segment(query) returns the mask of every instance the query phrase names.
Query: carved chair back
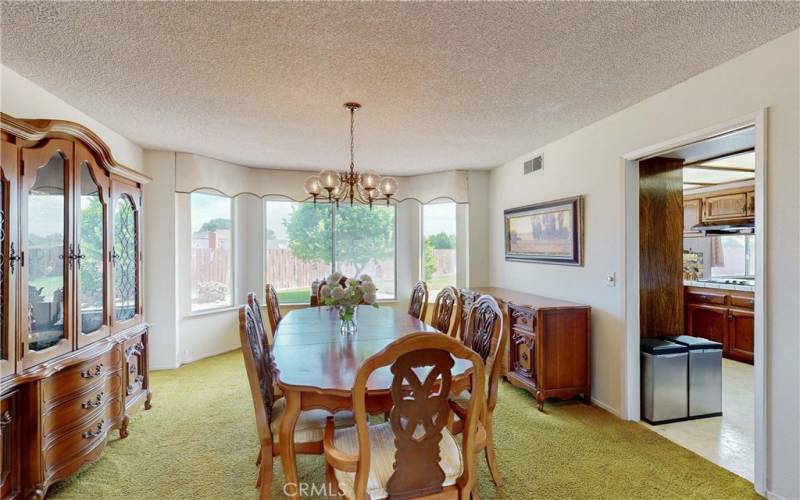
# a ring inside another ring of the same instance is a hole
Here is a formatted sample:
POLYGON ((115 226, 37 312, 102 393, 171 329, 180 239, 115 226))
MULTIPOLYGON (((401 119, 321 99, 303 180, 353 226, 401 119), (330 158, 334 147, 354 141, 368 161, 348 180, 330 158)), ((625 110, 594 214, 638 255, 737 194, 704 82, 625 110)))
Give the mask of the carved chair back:
POLYGON ((265 297, 268 317, 272 335, 274 336, 276 329, 282 318, 278 296, 276 290, 271 284, 267 284, 265 288, 265 297))
POLYGON ((459 291, 452 285, 441 290, 435 299, 432 316, 432 326, 444 333, 457 339, 462 307, 459 291))
POLYGON ((255 293, 251 292, 248 292, 247 299, 247 304, 251 309, 253 313, 255 320, 256 326, 265 341, 271 337, 271 332, 268 334, 264 323, 260 305, 257 298, 255 293))
POLYGON ((428 293, 427 284, 423 281, 418 281, 412 290, 408 313, 409 314, 419 319, 424 321, 427 309, 428 293))
POLYGON ((476 438, 477 425, 482 409, 484 364, 476 353, 451 337, 423 332, 416 332, 398 339, 381 351, 366 360, 358 372, 352 390, 359 453, 355 470, 354 490, 356 498, 366 498, 366 494, 371 460, 366 402, 367 384, 371 374, 379 368, 389 366, 393 376, 391 388, 392 407, 389 422, 395 437, 394 471, 386 486, 390 498, 410 498, 440 492, 446 475, 440 465, 440 441, 449 416, 448 398, 452 377, 453 358, 469 360, 472 364, 472 395, 468 406, 461 447, 463 470, 456 483, 461 491, 470 492, 476 481, 476 456, 478 449, 476 438), (419 375, 425 373, 426 377, 421 381, 419 375))
POLYGON ((483 295, 475 301, 470 310, 463 335, 463 341, 465 345, 480 355, 484 362, 488 376, 487 405, 487 410, 492 412, 496 404, 498 387, 502 368, 502 355, 506 351, 507 335, 505 327, 507 323, 507 311, 499 305, 494 298, 488 295, 483 295))
POLYGON ((273 400, 273 383, 271 354, 268 343, 262 340, 264 336, 259 331, 255 314, 249 305, 242 305, 239 311, 239 330, 244 362, 253 400, 258 433, 262 446, 272 441, 272 436, 270 428, 273 400))

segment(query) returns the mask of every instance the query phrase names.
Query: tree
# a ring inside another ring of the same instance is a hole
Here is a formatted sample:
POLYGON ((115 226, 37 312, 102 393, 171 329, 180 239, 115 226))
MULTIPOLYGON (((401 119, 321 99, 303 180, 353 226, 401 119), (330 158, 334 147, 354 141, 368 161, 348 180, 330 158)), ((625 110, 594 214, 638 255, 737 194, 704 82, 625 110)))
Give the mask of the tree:
POLYGON ((430 243, 431 247, 434 249, 456 249, 456 235, 449 235, 444 232, 440 232, 440 233, 428 236, 426 239, 426 243, 430 243))
POLYGON ((103 297, 102 267, 103 259, 103 206, 97 196, 90 198, 88 205, 81 208, 80 223, 80 253, 84 256, 80 264, 80 271, 81 301, 93 306, 101 304, 103 297))
POLYGON ((268 228, 266 232, 266 239, 268 240, 272 240, 276 239, 276 235, 273 229, 269 228, 268 228))
MULTIPOLYGON (((343 205, 335 210, 336 224, 336 254, 337 264, 351 264, 354 268, 354 276, 360 275, 365 267, 372 261, 378 261, 394 255, 394 209, 390 207, 357 205, 343 205)), ((332 208, 327 205, 300 204, 294 208, 291 214, 283 223, 287 230, 290 249, 295 257, 307 262, 318 260, 330 264, 332 257, 332 208)))
POLYGON ((220 229, 230 229, 231 225, 231 220, 228 218, 217 218, 209 220, 203 223, 198 232, 207 232, 214 231, 220 229))
POLYGON ((426 281, 430 281, 433 277, 433 275, 437 269, 437 261, 432 242, 430 237, 425 239, 423 244, 424 266, 424 275, 426 281))

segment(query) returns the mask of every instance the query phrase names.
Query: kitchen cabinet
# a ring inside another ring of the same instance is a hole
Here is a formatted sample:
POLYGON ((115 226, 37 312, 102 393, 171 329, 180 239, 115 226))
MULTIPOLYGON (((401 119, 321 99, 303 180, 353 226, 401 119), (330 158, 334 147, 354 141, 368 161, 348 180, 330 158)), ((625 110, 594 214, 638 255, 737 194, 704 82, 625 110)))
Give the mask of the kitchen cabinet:
POLYGON ((686 330, 688 335, 709 339, 723 344, 723 355, 727 358, 752 364, 754 357, 754 298, 752 292, 686 287, 685 302, 686 330))
POLYGON ((701 232, 693 229, 693 227, 701 223, 702 199, 692 199, 690 200, 685 200, 683 204, 683 212, 684 216, 683 229, 684 235, 687 236, 702 234, 701 232))
POLYGON ((706 197, 703 201, 704 212, 703 217, 704 222, 719 221, 725 221, 746 218, 748 214, 747 192, 737 193, 706 197))
POLYGON ((747 199, 747 205, 746 209, 748 217, 755 217, 755 195, 753 191, 749 191, 751 192, 746 193, 747 199))

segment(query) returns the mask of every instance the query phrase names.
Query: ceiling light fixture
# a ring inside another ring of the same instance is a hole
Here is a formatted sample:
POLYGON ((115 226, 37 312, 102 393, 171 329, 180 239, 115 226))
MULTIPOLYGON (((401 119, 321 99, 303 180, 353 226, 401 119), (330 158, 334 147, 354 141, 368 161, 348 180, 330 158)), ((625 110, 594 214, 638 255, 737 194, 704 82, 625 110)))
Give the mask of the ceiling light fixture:
POLYGON ((357 102, 348 102, 343 106, 350 111, 350 163, 349 170, 341 173, 328 169, 321 171, 318 175, 309 177, 304 182, 304 188, 307 193, 312 196, 315 204, 319 198, 325 199, 323 192, 327 192, 327 200, 338 205, 340 201, 349 201, 351 205, 355 203, 368 204, 371 208, 374 201, 385 201, 388 206, 391 198, 397 193, 398 181, 392 177, 381 177, 371 170, 361 174, 355 171, 354 156, 354 112, 362 106, 357 102))

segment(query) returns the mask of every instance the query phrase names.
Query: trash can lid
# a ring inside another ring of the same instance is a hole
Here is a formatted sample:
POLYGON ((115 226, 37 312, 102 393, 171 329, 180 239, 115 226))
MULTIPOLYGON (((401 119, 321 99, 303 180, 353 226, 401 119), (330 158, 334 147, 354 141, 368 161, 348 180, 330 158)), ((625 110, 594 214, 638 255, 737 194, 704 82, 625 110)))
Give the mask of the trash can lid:
POLYGON ((661 355, 679 353, 686 353, 688 350, 686 346, 669 341, 662 338, 643 338, 640 342, 640 348, 642 352, 644 352, 655 355, 661 355))
POLYGON ((690 350, 722 350, 723 346, 721 343, 700 337, 697 337, 685 335, 680 336, 666 337, 664 338, 670 341, 686 346, 690 350))

